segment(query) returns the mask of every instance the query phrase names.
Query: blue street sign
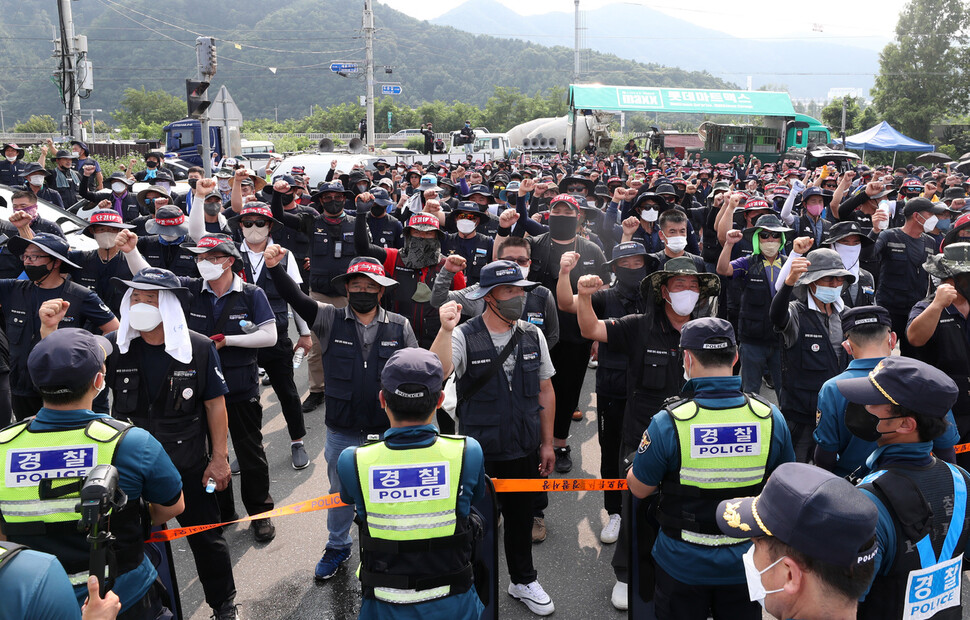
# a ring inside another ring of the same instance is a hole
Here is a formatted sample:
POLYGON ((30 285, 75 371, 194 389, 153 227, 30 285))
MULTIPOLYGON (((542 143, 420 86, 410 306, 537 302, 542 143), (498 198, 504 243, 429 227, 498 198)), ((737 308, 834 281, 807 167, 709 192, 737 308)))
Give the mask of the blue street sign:
POLYGON ((383 84, 381 87, 381 95, 398 95, 402 94, 402 87, 399 85, 383 84))
POLYGON ((331 63, 329 67, 331 72, 356 73, 360 71, 359 64, 350 62, 339 63, 335 62, 336 63, 331 63))

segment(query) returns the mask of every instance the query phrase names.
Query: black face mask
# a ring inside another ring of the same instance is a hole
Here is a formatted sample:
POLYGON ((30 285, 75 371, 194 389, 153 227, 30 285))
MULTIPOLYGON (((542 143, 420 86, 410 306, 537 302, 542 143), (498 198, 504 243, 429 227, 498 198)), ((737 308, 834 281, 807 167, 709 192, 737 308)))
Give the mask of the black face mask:
POLYGON ((282 201, 284 206, 291 204, 294 200, 295 197, 291 194, 286 193, 282 195, 282 201))
POLYGON ((371 311, 377 306, 379 299, 379 293, 375 292, 348 292, 348 303, 354 311, 361 313, 367 313, 371 311))
POLYGON ((562 241, 567 241, 572 239, 576 236, 577 220, 575 216, 555 215, 550 215, 548 219, 548 223, 550 235, 553 240, 562 241))
POLYGON ((889 418, 879 418, 869 413, 865 408, 865 406, 853 403, 848 403, 844 417, 846 426, 851 433, 864 441, 875 442, 884 434, 891 434, 891 432, 887 433, 881 432, 875 429, 881 421, 887 419, 894 419, 901 416, 896 416, 889 418))
POLYGON ((333 201, 322 202, 323 210, 328 214, 332 215, 336 215, 340 214, 343 210, 344 202, 343 200, 331 200, 333 201))
POLYGON ((204 213, 207 215, 213 216, 217 215, 222 212, 222 202, 204 202, 204 213))
POLYGON ((618 284, 621 288, 628 289, 637 290, 641 282, 646 276, 646 267, 634 268, 628 268, 616 267, 615 272, 618 284))
POLYGON ((24 272, 31 281, 39 284, 52 272, 47 264, 42 265, 24 265, 24 272))
POLYGON ((153 160, 148 160, 146 163, 146 167, 151 168, 155 168, 158 166, 158 162, 153 160))
POLYGON ((380 217, 386 214, 386 208, 380 205, 376 204, 371 207, 370 212, 373 217, 380 217))
POLYGON ((194 190, 198 181, 198 179, 192 178, 187 180, 187 182, 191 189, 194 190))

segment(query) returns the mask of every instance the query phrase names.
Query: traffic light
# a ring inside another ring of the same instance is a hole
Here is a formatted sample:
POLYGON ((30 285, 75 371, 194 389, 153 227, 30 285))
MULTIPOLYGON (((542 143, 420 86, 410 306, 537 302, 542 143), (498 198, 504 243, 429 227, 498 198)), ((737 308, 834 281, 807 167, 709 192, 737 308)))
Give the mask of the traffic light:
POLYGON ((197 64, 202 75, 211 79, 216 73, 217 67, 217 59, 215 39, 211 37, 203 37, 199 36, 196 40, 197 64))
POLYGON ((803 136, 803 131, 799 128, 796 132, 796 144, 800 144, 802 142, 803 136))
POLYGON ((208 81, 199 81, 188 79, 186 81, 186 96, 188 115, 189 117, 198 119, 204 117, 207 109, 210 105, 207 96, 206 91, 210 84, 208 81))

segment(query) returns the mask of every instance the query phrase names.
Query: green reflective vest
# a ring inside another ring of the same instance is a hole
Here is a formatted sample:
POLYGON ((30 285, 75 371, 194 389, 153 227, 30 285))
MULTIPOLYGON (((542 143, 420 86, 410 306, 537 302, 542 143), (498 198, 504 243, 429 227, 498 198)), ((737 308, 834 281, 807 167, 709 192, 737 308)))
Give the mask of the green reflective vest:
POLYGON ((723 535, 716 523, 715 514, 719 501, 737 496, 758 494, 766 479, 766 469, 771 449, 773 421, 770 404, 746 394, 746 403, 736 407, 721 409, 701 408, 693 401, 681 401, 668 409, 673 422, 680 451, 679 469, 663 480, 657 518, 666 534, 683 541, 706 546, 725 546, 739 543, 743 540, 723 535))
MULTIPOLYGON (((457 514, 465 442, 465 438, 438 436, 430 446, 395 450, 383 441, 355 449, 355 463, 367 518, 361 529, 361 565, 359 573, 366 594, 382 601, 401 604, 416 603, 444 597, 457 592, 452 586, 459 585, 458 573, 467 573, 470 580, 470 547, 465 551, 465 529, 457 514), (430 574, 436 570, 449 574, 430 574), (457 578, 449 580, 451 572, 457 578)), ((466 581, 465 591, 471 582, 463 577, 460 581, 466 581)))
POLYGON ((80 550, 88 548, 84 534, 77 533, 75 525, 82 517, 76 508, 79 501, 81 484, 92 468, 101 464, 112 464, 119 442, 131 426, 110 418, 93 420, 83 427, 54 431, 35 432, 30 430, 30 421, 19 422, 0 431, 0 463, 4 465, 3 476, 0 480, 0 513, 6 538, 17 541, 20 533, 35 535, 47 532, 43 549, 33 538, 30 544, 39 550, 56 555, 64 565, 73 586, 86 583, 88 574, 83 568, 85 556, 77 557, 78 545, 63 545, 59 535, 49 535, 53 532, 70 535, 80 539, 80 550))

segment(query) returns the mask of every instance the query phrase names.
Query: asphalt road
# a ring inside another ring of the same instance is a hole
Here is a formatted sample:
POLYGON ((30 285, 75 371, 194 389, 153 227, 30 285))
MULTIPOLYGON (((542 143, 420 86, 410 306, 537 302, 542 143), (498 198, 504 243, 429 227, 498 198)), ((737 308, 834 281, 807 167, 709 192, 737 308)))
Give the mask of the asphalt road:
MULTIPOLYGON (((247 619, 322 619, 345 620, 356 618, 360 603, 360 586, 354 575, 358 561, 356 542, 351 560, 340 569, 335 577, 323 583, 315 583, 312 572, 325 547, 327 534, 325 510, 273 519, 277 529, 276 539, 267 544, 255 543, 246 524, 229 525, 225 534, 231 550, 237 594, 242 616, 247 619)), ((614 546, 600 544, 599 533, 607 518, 599 492, 577 493, 551 493, 546 516, 548 535, 546 542, 532 546, 540 582, 552 598, 559 618, 624 618, 625 614, 614 609, 609 602, 614 579, 610 563, 614 546)), ((284 420, 272 388, 264 386, 262 396, 264 411, 264 442, 270 466, 271 490, 277 507, 326 494, 330 490, 323 453, 325 431, 323 407, 306 415, 307 436, 306 445, 312 464, 301 472, 291 469, 288 437, 284 420)), ((595 423, 594 370, 587 373, 581 404, 585 419, 572 423, 570 443, 574 462, 573 472, 560 477, 598 477, 599 455, 595 423)), ((211 616, 185 539, 172 543, 184 617, 199 620, 211 616)), ((536 618, 522 604, 505 594, 509 581, 500 541, 499 613, 503 619, 536 618)), ((296 372, 298 389, 305 390, 307 384, 305 366, 296 372)), ((236 491, 238 512, 245 514, 236 491)))

